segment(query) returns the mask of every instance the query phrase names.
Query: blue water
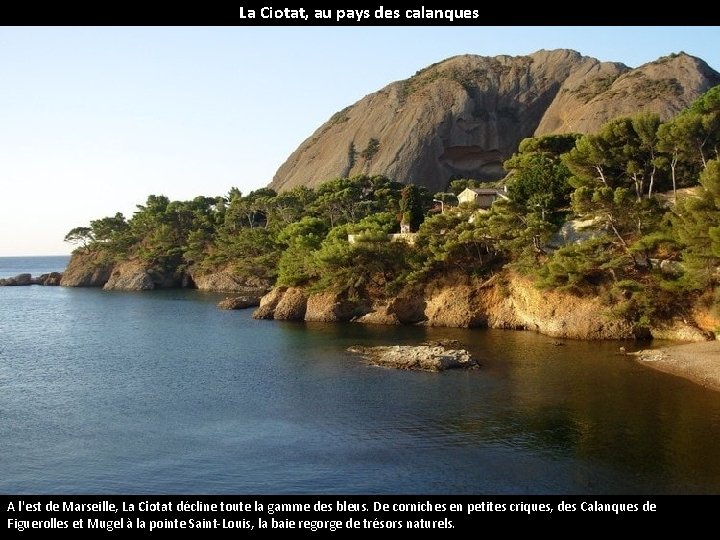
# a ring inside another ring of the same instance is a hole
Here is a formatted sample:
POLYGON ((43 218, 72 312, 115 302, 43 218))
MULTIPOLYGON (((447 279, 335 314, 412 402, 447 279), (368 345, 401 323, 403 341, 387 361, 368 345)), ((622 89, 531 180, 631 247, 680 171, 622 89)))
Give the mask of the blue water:
MULTIPOLYGON (((558 347, 553 339, 527 332, 291 323, 252 320, 249 311, 223 311, 215 308, 220 296, 193 291, 109 292, 93 289, 30 286, 0 288, 0 493, 403 494, 587 494, 720 493, 720 395, 686 381, 647 369, 616 353, 619 343, 568 342, 558 347), (439 338, 458 339, 481 359, 481 370, 436 374, 372 368, 344 351, 352 344, 414 343, 439 338)), ((34 273, 35 261, 12 266, 0 258, 0 265, 34 273)))
POLYGON ((35 257, 0 257, 0 279, 5 278, 14 277, 22 273, 29 273, 33 276, 36 277, 42 274, 53 272, 60 272, 64 270, 70 258, 69 256, 37 256, 35 257))

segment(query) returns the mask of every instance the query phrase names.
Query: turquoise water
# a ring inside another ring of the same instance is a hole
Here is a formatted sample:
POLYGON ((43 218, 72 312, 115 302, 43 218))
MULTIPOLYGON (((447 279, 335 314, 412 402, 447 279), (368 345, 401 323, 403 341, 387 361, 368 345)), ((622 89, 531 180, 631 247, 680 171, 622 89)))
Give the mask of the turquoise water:
MULTIPOLYGON (((619 343, 564 342, 527 332, 291 323, 251 320, 250 311, 223 311, 215 308, 220 296, 193 291, 107 292, 99 290, 33 286, 0 288, 0 493, 396 494, 605 494, 720 493, 720 393, 707 391, 687 381, 649 370, 617 354, 619 343), (484 367, 473 372, 419 373, 371 367, 344 351, 351 344, 413 343, 440 338, 458 339, 479 358, 484 367)), ((14 268, 10 276, 43 265, 0 260, 0 268, 14 268)))

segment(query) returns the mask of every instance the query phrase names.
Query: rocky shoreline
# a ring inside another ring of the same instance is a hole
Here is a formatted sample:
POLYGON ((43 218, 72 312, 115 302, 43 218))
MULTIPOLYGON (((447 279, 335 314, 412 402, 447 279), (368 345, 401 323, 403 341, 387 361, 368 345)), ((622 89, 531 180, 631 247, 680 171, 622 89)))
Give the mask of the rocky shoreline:
MULTIPOLYGON (((170 287, 190 287, 208 291, 236 293, 217 304, 223 310, 255 308, 253 318, 264 319, 392 325, 411 324, 429 326, 468 328, 482 327, 534 331, 554 338, 592 340, 615 339, 660 339, 695 343, 639 351, 633 354, 642 365, 691 380, 705 387, 720 391, 720 345, 713 331, 720 327, 720 320, 706 312, 695 312, 693 319, 669 321, 663 326, 639 328, 628 322, 613 318, 596 298, 582 298, 550 291, 540 291, 527 279, 512 274, 500 275, 484 281, 453 274, 441 276, 427 283, 408 288, 389 298, 370 295, 367 291, 309 292, 301 288, 287 287, 271 287, 265 282, 239 282, 228 270, 202 275, 167 276, 157 274, 133 261, 110 264, 82 255, 74 255, 65 272, 52 272, 35 277, 26 273, 0 280, 0 286, 42 286, 97 287, 109 290, 141 290, 170 287)), ((453 368, 473 368, 479 366, 464 349, 447 348, 447 344, 435 343, 411 347, 393 346, 371 348, 353 347, 350 351, 371 363, 399 369, 414 369, 437 371, 453 368)))
POLYGON ((112 290, 136 291, 173 288, 191 288, 209 292, 225 292, 258 299, 271 290, 271 284, 265 280, 253 278, 239 279, 231 270, 225 269, 204 273, 191 269, 180 271, 168 271, 152 267, 136 259, 114 261, 103 256, 102 252, 82 251, 75 251, 67 267, 63 273, 60 285, 66 287, 90 287, 112 290))
POLYGON ((606 340, 660 339, 678 341, 705 341, 715 339, 714 331, 720 327, 720 318, 700 308, 690 316, 685 315, 648 327, 618 317, 597 297, 581 297, 557 291, 538 289, 530 278, 506 270, 489 277, 475 277, 456 271, 448 271, 421 283, 410 284, 391 296, 361 287, 353 287, 338 291, 314 291, 301 287, 274 286, 270 281, 254 278, 239 278, 230 266, 209 272, 191 268, 178 272, 163 271, 137 259, 115 261, 99 252, 79 251, 74 253, 61 278, 60 285, 70 287, 98 287, 107 290, 143 290, 165 288, 195 288, 202 291, 231 293, 218 307, 225 309, 255 308, 253 318, 313 322, 346 322, 388 325, 419 325, 437 327, 514 329, 533 331, 559 339, 606 340))
POLYGON ((705 341, 715 339, 714 331, 720 327, 720 319, 704 310, 648 327, 618 317, 597 297, 581 297, 556 291, 538 289, 529 278, 507 270, 488 278, 473 277, 459 272, 448 271, 425 282, 408 285, 392 296, 362 288, 316 292, 300 287, 273 286, 269 281, 253 278, 238 278, 231 267, 204 272, 191 268, 178 272, 165 272, 137 260, 113 261, 99 252, 75 252, 60 280, 60 285, 70 287, 98 287, 107 290, 143 290, 165 288, 196 288, 203 291, 232 293, 218 306, 223 309, 255 308, 253 318, 314 322, 350 322, 364 324, 399 325, 419 325, 436 327, 512 329, 533 331, 556 338, 589 340, 624 339, 659 339, 679 341, 705 341))
POLYGON ((349 322, 365 324, 398 325, 417 325, 437 327, 513 329, 534 331, 554 338, 592 340, 618 339, 633 340, 664 339, 678 341, 706 341, 716 339, 713 330, 720 327, 720 321, 706 313, 698 313, 694 319, 679 317, 651 327, 646 327, 618 317, 596 297, 580 297, 559 292, 538 289, 530 279, 508 273, 484 280, 456 274, 443 275, 427 283, 411 286, 392 297, 385 297, 371 294, 366 291, 312 292, 296 287, 276 287, 261 298, 259 307, 253 313, 253 318, 315 322, 349 322))
POLYGON ((54 286, 59 286, 62 278, 62 273, 56 272, 51 272, 35 277, 28 273, 23 273, 13 277, 0 279, 0 286, 27 286, 31 285, 54 286))

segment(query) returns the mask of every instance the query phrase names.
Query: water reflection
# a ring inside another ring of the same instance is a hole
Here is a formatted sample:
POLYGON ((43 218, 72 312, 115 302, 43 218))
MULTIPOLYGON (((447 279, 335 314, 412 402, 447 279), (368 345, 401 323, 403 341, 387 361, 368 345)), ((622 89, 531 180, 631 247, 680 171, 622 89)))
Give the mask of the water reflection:
POLYGON ((256 321, 246 312, 216 310, 217 296, 182 291, 130 294, 85 290, 14 288, 3 292, 5 332, 0 363, 0 453, 5 461, 0 479, 1 492, 157 493, 720 493, 720 394, 645 368, 617 352, 621 343, 564 342, 527 332, 256 321), (478 371, 434 373, 405 372, 370 366, 345 351, 351 345, 410 344, 439 339, 458 339, 483 365, 478 371))
MULTIPOLYGON (((583 481, 572 490, 581 493, 586 489, 601 489, 606 475, 615 476, 621 492, 652 491, 670 493, 720 492, 720 395, 683 380, 644 368, 619 352, 619 347, 648 346, 623 342, 592 343, 567 340, 561 341, 528 332, 326 325, 285 326, 294 344, 311 338, 313 345, 305 354, 313 356, 312 365, 322 366, 322 354, 315 348, 316 338, 334 354, 349 344, 388 343, 403 344, 432 339, 457 339, 480 359, 484 368, 476 372, 434 374, 397 372, 364 366, 371 383, 360 391, 343 395, 349 400, 356 396, 361 401, 347 403, 348 408, 374 411, 375 428, 362 431, 361 439, 391 439, 399 433, 412 440, 413 448, 494 447, 531 452, 555 461, 592 464, 604 472, 598 477, 586 469, 583 481), (382 370, 382 381, 371 376, 382 370), (392 417, 387 426, 382 418, 392 417)), ((355 372, 363 364, 356 359, 355 372)))

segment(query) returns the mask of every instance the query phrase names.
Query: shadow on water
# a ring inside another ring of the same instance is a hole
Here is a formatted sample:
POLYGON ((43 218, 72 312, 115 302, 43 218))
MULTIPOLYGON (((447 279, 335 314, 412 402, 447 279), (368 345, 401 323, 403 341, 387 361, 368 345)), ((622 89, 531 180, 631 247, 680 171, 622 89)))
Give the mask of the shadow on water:
MULTIPOLYGON (((642 343, 559 340, 529 332, 476 329, 471 330, 416 327, 384 327, 349 324, 277 323, 294 346, 316 356, 326 349, 334 354, 354 344, 416 344, 427 340, 456 339, 483 364, 480 371, 433 374, 388 373, 380 368, 365 368, 383 371, 386 379, 400 378, 408 394, 393 399, 393 415, 422 417, 420 430, 436 429, 453 445, 493 445, 540 454, 548 459, 598 464, 618 476, 616 488, 623 492, 651 491, 671 493, 720 492, 720 428, 720 395, 674 377, 646 369, 619 352, 621 345, 629 350, 649 346, 642 343)), ((603 488, 591 480, 572 490, 603 488)), ((350 362, 361 362, 350 355, 350 362)), ((412 421, 405 425, 412 432, 412 421)))

